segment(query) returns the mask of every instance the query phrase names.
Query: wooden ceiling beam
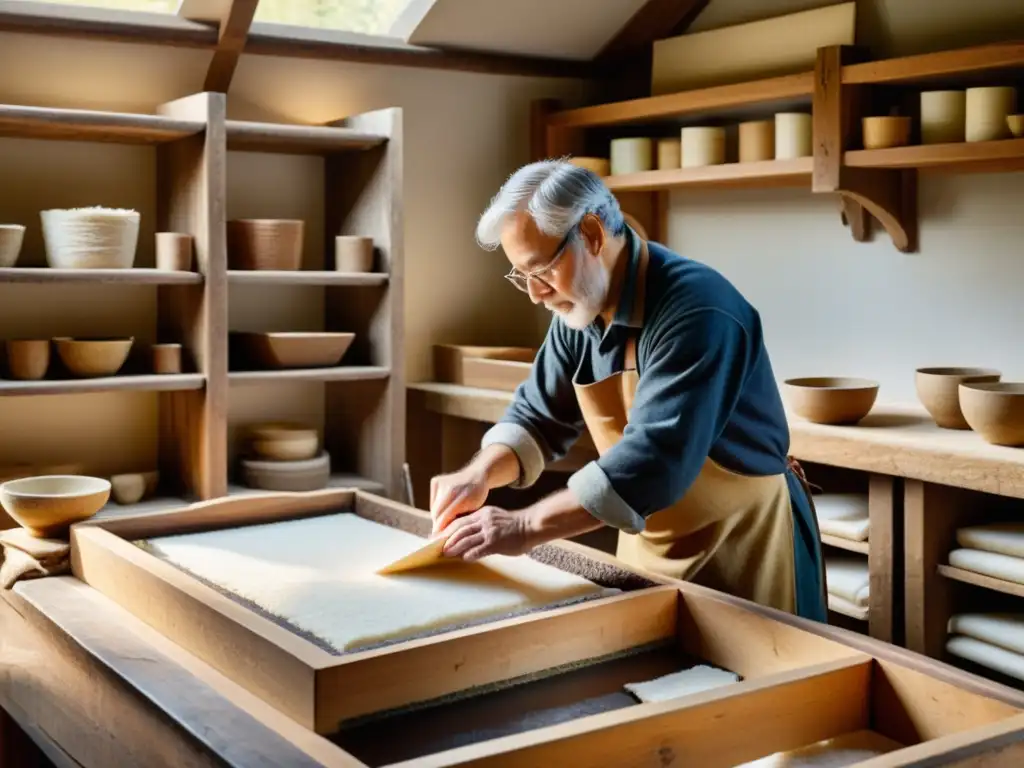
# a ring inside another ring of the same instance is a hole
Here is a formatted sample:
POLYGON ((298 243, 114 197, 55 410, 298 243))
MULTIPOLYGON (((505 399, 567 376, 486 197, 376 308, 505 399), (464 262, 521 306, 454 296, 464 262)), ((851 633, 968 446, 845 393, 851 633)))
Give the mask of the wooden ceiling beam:
POLYGON ((217 46, 209 66, 204 85, 204 91, 227 93, 239 60, 245 47, 247 38, 259 0, 231 0, 224 15, 220 20, 217 46))
MULTIPOLYGON (((244 51, 252 54, 506 75, 587 79, 593 75, 591 62, 584 61, 451 50, 409 44, 396 40, 362 34, 259 23, 254 23, 248 31, 244 51)), ((218 28, 209 23, 182 18, 176 15, 123 11, 99 8, 22 2, 18 0, 0 0, 0 33, 6 32, 136 44, 215 50, 219 39, 218 28)))
POLYGON ((614 38, 609 41, 595 57, 595 62, 600 62, 618 59, 624 55, 633 54, 643 50, 654 41, 683 34, 711 0, 649 0, 633 16, 614 38))

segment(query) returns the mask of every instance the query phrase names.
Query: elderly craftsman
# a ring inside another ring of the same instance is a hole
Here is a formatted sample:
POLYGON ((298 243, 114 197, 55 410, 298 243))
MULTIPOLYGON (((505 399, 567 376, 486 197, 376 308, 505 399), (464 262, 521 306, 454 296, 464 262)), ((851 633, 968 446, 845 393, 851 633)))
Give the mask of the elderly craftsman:
POLYGON ((485 249, 502 248, 513 266, 507 280, 554 315, 528 379, 518 388, 502 420, 485 434, 480 452, 461 470, 431 480, 431 506, 435 533, 445 531, 445 554, 472 560, 492 553, 519 554, 552 539, 575 536, 608 525, 619 529, 617 556, 628 564, 670 577, 687 580, 808 618, 826 621, 826 601, 820 540, 812 503, 798 467, 788 459, 788 426, 757 313, 733 285, 714 269, 644 239, 625 223, 617 201, 596 174, 567 162, 550 160, 524 166, 506 182, 479 221, 476 238, 485 249), (526 488, 535 482, 547 463, 564 456, 586 427, 600 455, 569 478, 567 487, 520 511, 486 506, 489 488, 526 488))

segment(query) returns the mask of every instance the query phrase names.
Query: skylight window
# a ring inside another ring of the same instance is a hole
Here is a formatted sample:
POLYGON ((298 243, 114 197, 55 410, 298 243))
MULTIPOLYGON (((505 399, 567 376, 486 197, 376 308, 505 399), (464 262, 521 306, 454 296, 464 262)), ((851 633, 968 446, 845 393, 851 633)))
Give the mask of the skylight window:
POLYGON ((364 33, 371 35, 387 35, 393 24, 409 4, 411 0, 260 0, 254 18, 254 22, 261 22, 364 33))

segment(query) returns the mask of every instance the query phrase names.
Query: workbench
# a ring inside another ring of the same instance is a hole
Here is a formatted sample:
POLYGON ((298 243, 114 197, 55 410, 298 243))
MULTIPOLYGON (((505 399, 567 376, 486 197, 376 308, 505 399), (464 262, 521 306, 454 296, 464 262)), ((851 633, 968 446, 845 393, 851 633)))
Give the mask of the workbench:
MULTIPOLYGON (((871 533, 868 542, 845 542, 834 537, 822 537, 827 550, 837 548, 868 554, 871 590, 866 633, 877 639, 897 643, 934 658, 957 662, 945 651, 946 623, 960 605, 993 604, 1004 610, 1019 610, 1024 586, 951 568, 945 563, 959 525, 1017 516, 1024 511, 1024 450, 988 444, 976 432, 939 429, 921 405, 878 403, 860 423, 849 427, 813 424, 789 412, 791 454, 803 464, 810 481, 830 490, 862 489, 869 497, 871 533)), ((417 500, 425 507, 430 475, 459 468, 478 448, 481 435, 502 416, 512 397, 511 382, 501 382, 502 390, 442 382, 423 382, 408 385, 409 453, 417 500)), ((535 492, 505 492, 496 503, 528 504, 536 497, 565 484, 563 472, 575 470, 597 455, 585 434, 565 459, 549 467, 535 492)), ((614 537, 604 537, 608 548, 614 546, 614 537)), ((963 665, 973 671, 990 674, 971 665, 963 665)), ((995 675, 1002 682, 1021 684, 995 675)), ((857 624, 839 620, 846 628, 857 624)))
MULTIPOLYGON (((354 685, 376 697, 429 696, 441 690, 537 670, 579 657, 666 636, 708 663, 743 670, 743 683, 664 702, 625 706, 600 695, 583 701, 597 710, 562 711, 554 722, 517 722, 507 713, 554 705, 551 692, 594 687, 595 673, 632 675, 644 664, 653 675, 666 668, 658 655, 633 656, 633 670, 617 673, 607 665, 583 667, 585 681, 565 675, 512 688, 501 702, 482 697, 463 714, 488 733, 461 744, 446 744, 431 730, 440 722, 457 731, 460 721, 429 708, 403 714, 389 729, 376 726, 340 737, 299 722, 252 689, 251 658, 218 658, 213 645, 225 639, 232 611, 199 609, 202 590, 163 580, 160 595, 181 594, 181 599, 152 600, 154 583, 147 578, 128 583, 99 578, 95 553, 80 551, 75 562, 100 589, 69 575, 22 582, 0 594, 0 703, 9 715, 4 739, 17 736, 17 723, 55 766, 355 766, 551 765, 602 766, 685 760, 703 766, 729 766, 827 738, 868 730, 907 746, 870 762, 872 767, 943 765, 1019 765, 1024 758, 1024 694, 871 638, 808 621, 696 586, 637 574, 628 594, 512 620, 353 655, 350 669, 378 667, 377 683, 358 673, 336 694, 318 695, 318 706, 358 695, 354 685), (400 684, 388 672, 429 661, 429 673, 400 684), (576 632, 592 617, 633 612, 632 619, 576 632)), ((75 527, 94 544, 108 534, 136 534, 181 523, 195 526, 204 510, 215 526, 325 510, 346 492, 329 491, 252 506, 252 500, 223 500, 116 524, 110 520, 75 527)), ((386 509, 405 521, 427 520, 421 512, 355 491, 356 514, 362 502, 372 515, 386 509)), ((617 569, 604 554, 565 544, 556 547, 617 569)))

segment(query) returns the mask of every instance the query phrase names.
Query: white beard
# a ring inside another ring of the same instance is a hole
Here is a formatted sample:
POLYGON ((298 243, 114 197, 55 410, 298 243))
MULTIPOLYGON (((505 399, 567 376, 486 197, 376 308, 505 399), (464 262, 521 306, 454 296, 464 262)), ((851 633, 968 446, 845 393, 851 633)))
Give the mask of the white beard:
POLYGON ((610 281, 609 275, 599 262, 581 259, 579 263, 572 289, 574 296, 571 309, 567 311, 549 308, 560 315, 567 326, 575 330, 582 330, 591 324, 601 312, 606 299, 610 281))

